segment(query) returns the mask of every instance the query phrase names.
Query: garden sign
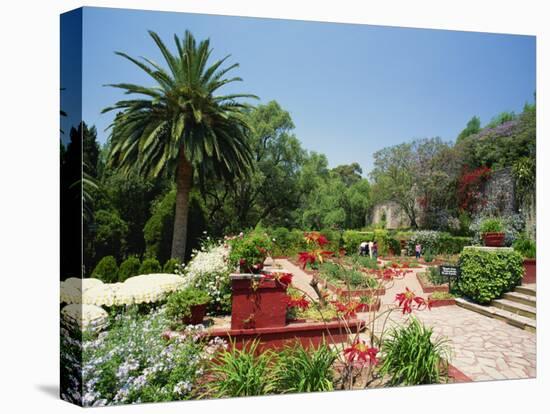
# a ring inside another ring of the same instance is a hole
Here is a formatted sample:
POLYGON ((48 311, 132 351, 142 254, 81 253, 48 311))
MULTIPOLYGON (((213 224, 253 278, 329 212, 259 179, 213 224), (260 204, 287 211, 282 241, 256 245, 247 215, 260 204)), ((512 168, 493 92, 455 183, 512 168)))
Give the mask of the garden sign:
POLYGON ((441 265, 439 268, 440 270, 440 274, 441 276, 445 276, 448 278, 449 290, 450 292, 451 288, 451 279, 458 279, 460 276, 460 267, 458 266, 441 265))

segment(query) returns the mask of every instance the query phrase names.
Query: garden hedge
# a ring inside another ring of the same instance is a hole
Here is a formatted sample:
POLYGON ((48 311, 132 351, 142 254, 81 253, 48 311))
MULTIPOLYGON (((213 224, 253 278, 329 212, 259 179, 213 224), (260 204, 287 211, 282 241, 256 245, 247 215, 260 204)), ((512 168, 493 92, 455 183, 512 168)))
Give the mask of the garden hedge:
POLYGON ((510 291, 520 283, 524 272, 522 255, 517 252, 512 250, 485 250, 474 248, 468 248, 461 253, 459 262, 461 269, 461 274, 458 285, 461 292, 475 302, 481 304, 489 304, 493 299, 498 298, 504 293, 510 291))
POLYGON ((433 254, 457 254, 461 252, 464 247, 472 244, 472 237, 464 237, 452 236, 450 233, 427 230, 413 232, 407 242, 407 253, 414 256, 415 246, 417 243, 421 244, 423 253, 429 251, 433 254))

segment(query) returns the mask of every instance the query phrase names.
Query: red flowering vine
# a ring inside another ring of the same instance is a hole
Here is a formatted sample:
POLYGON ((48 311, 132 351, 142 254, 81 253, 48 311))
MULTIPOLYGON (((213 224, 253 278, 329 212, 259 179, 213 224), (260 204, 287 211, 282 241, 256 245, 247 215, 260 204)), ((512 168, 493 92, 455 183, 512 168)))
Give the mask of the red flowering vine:
POLYGON ((465 167, 458 183, 457 192, 460 209, 471 212, 473 213, 478 203, 483 203, 481 190, 483 183, 489 179, 491 175, 491 169, 485 166, 483 166, 473 170, 469 170, 465 167))

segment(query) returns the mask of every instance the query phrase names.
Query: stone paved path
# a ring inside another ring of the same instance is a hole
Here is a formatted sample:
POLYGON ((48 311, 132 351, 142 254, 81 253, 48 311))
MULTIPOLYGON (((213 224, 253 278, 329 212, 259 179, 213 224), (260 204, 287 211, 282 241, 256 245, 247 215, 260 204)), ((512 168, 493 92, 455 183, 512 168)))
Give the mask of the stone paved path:
MULTIPOLYGON (((429 311, 416 312, 415 315, 425 324, 432 327, 435 335, 447 337, 452 350, 451 363, 474 381, 508 379, 531 378, 536 376, 536 334, 522 330, 495 319, 490 318, 457 306, 448 306, 433 309, 429 311)), ((409 273, 401 280, 396 280, 381 299, 383 306, 387 307, 394 303, 395 294, 403 291, 407 287, 415 292, 420 296, 424 296, 414 273, 409 273)), ((293 283, 316 296, 308 284, 312 277, 285 259, 277 259, 275 262, 280 264, 283 268, 294 274, 293 283)), ((389 324, 403 324, 407 318, 399 312, 393 312, 389 324)), ((369 314, 359 314, 359 317, 367 319, 369 314)), ((414 269, 415 273, 424 269, 414 269)))

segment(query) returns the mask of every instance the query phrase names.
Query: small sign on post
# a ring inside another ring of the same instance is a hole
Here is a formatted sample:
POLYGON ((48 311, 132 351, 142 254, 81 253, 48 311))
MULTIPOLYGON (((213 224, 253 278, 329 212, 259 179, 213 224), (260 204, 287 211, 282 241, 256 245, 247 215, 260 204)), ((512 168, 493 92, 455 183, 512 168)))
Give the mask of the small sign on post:
POLYGON ((449 290, 450 292, 451 288, 451 279, 453 279, 457 280, 460 276, 460 267, 458 266, 443 265, 439 266, 441 276, 445 276, 448 278, 449 290))

